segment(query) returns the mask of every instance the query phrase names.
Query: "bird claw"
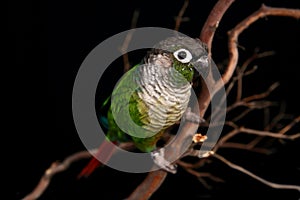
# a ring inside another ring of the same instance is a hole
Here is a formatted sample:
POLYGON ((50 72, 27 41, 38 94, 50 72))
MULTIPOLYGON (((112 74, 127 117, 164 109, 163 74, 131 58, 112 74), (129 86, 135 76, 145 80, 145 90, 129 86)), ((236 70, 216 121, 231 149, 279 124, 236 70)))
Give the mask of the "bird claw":
POLYGON ((151 151, 151 156, 155 164, 166 171, 174 174, 177 172, 177 166, 175 164, 171 164, 169 161, 165 160, 164 155, 164 149, 162 148, 157 150, 156 150, 152 152, 151 151))
POLYGON ((206 121, 197 114, 193 112, 192 113, 191 107, 188 107, 185 112, 183 116, 183 120, 186 121, 187 121, 198 124, 201 123, 205 122, 206 121))

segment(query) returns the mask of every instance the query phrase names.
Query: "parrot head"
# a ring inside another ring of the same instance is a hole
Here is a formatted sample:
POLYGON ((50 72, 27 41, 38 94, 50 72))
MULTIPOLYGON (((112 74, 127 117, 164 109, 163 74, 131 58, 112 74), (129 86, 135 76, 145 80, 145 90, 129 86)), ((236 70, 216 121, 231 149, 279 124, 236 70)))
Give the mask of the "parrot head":
POLYGON ((199 39, 195 39, 188 37, 176 36, 178 37, 170 37, 158 43, 146 57, 145 62, 152 63, 158 66, 162 66, 165 68, 173 68, 178 72, 189 82, 191 82, 194 76, 202 75, 202 78, 206 78, 209 72, 209 67, 210 63, 209 62, 208 55, 206 47, 199 39))

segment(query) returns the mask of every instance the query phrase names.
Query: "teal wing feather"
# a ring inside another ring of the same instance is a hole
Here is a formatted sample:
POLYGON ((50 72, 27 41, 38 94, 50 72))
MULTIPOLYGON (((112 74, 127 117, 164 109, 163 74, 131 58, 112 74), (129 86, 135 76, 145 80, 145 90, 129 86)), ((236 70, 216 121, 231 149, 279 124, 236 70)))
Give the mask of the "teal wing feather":
POLYGON ((99 120, 101 125, 107 130, 109 129, 107 114, 107 112, 110 106, 111 95, 109 96, 108 96, 104 102, 102 104, 100 108, 100 113, 99 120))

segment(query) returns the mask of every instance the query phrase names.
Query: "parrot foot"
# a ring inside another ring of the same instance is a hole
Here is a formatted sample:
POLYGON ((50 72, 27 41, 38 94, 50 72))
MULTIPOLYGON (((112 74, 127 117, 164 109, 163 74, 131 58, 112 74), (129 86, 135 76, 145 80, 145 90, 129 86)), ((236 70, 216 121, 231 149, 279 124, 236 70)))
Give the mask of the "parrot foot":
POLYGON ((183 120, 186 121, 187 121, 198 124, 205 122, 205 120, 199 116, 199 115, 193 112, 192 113, 191 107, 188 107, 185 112, 183 116, 183 120))
POLYGON ((175 164, 171 164, 169 161, 165 160, 164 155, 164 149, 162 148, 157 150, 156 150, 152 152, 151 151, 151 156, 155 164, 166 171, 174 174, 177 172, 177 166, 175 164))

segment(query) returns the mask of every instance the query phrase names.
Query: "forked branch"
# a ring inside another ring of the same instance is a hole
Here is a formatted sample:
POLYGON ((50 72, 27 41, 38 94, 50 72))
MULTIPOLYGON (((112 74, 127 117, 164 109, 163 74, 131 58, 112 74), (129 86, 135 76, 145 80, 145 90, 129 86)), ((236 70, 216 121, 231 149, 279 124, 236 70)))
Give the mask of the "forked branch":
MULTIPOLYGON (((222 76, 222 80, 214 80, 211 72, 208 78, 208 84, 213 85, 213 94, 209 94, 208 90, 204 84, 200 95, 199 96, 200 115, 203 117, 209 105, 211 99, 216 92, 225 84, 229 82, 236 68, 238 61, 238 38, 241 33, 253 23, 259 19, 266 16, 285 16, 300 19, 300 10, 296 9, 277 8, 273 8, 262 5, 261 8, 242 21, 228 33, 229 37, 228 45, 229 51, 229 61, 225 72, 222 76)), ((87 158, 91 156, 89 152, 85 151, 67 157, 62 163, 54 162, 42 177, 39 183, 32 193, 28 194, 23 200, 30 200, 37 199, 45 190, 49 184, 53 175, 67 169, 71 163, 81 159, 87 158)), ((211 48, 214 34, 224 14, 235 0, 219 0, 215 5, 208 17, 204 25, 200 35, 202 42, 206 43, 211 56, 211 48)), ((146 178, 133 192, 127 199, 135 199, 144 200, 149 199, 154 192, 159 188, 167 176, 167 172, 160 170, 151 172, 150 172, 146 178)), ((220 147, 231 137, 240 132, 286 139, 294 139, 300 136, 299 134, 291 135, 284 135, 295 123, 299 122, 299 116, 294 122, 282 129, 282 133, 278 134, 266 131, 260 131, 243 128, 237 129, 222 138, 217 145, 216 148, 220 147)), ((217 154, 213 154, 212 156, 228 165, 230 167, 240 171, 271 187, 281 189, 293 189, 300 190, 300 186, 278 184, 270 182, 227 160, 223 157, 217 154)), ((198 126, 188 122, 179 134, 181 138, 177 140, 177 143, 173 143, 174 150, 181 147, 182 143, 191 138, 198 128, 198 126)), ((179 26, 182 20, 182 17, 189 1, 185 0, 185 1, 176 19, 176 29, 179 29, 179 26)), ((121 51, 127 48, 133 33, 132 31, 127 37, 121 49, 121 51)), ((135 11, 132 23, 132 27, 135 27, 139 12, 135 11)), ((128 55, 124 55, 125 71, 129 69, 128 55)), ((199 177, 204 176, 191 169, 191 172, 199 177)), ((204 174, 205 176, 213 178, 213 176, 209 174, 204 174)), ((199 166, 203 162, 196 164, 199 166)))
MULTIPOLYGON (((255 12, 240 23, 233 29, 229 33, 229 52, 230 56, 228 65, 226 71, 222 76, 222 79, 215 81, 213 78, 211 72, 208 78, 208 84, 214 85, 214 94, 225 84, 229 82, 236 68, 238 60, 238 53, 237 44, 238 36, 249 26, 260 18, 266 16, 286 16, 296 18, 300 18, 300 10, 294 9, 278 8, 274 8, 268 7, 263 5, 259 10, 255 12)), ((214 33, 223 15, 234 1, 232 0, 219 0, 216 4, 209 16, 201 32, 200 38, 202 42, 206 43, 210 53, 213 39, 214 33)), ((207 87, 203 84, 204 85, 199 96, 199 107, 201 112, 200 114, 202 118, 204 116, 205 112, 208 107, 213 94, 209 94, 207 87)), ((136 189, 131 196, 138 194, 142 195, 144 193, 148 191, 142 189, 145 188, 150 187, 155 183, 157 185, 157 181, 164 182, 165 176, 163 176, 164 178, 159 180, 157 179, 153 182, 150 178, 146 178, 142 184, 143 186, 147 186, 140 189, 141 190, 136 189)), ((191 133, 183 132, 185 133, 178 133, 181 135, 186 135, 186 138, 181 138, 184 140, 177 142, 182 142, 189 137, 191 133)), ((159 179, 160 174, 163 173, 160 169, 160 171, 152 172, 155 177, 156 172, 159 179)), ((197 127, 189 127, 192 133, 196 132, 197 127)), ((279 184, 272 184, 274 183, 268 185, 277 186, 279 184)), ((258 180, 262 180, 258 176, 258 180)), ((189 126, 194 126, 190 124, 189 126)))

